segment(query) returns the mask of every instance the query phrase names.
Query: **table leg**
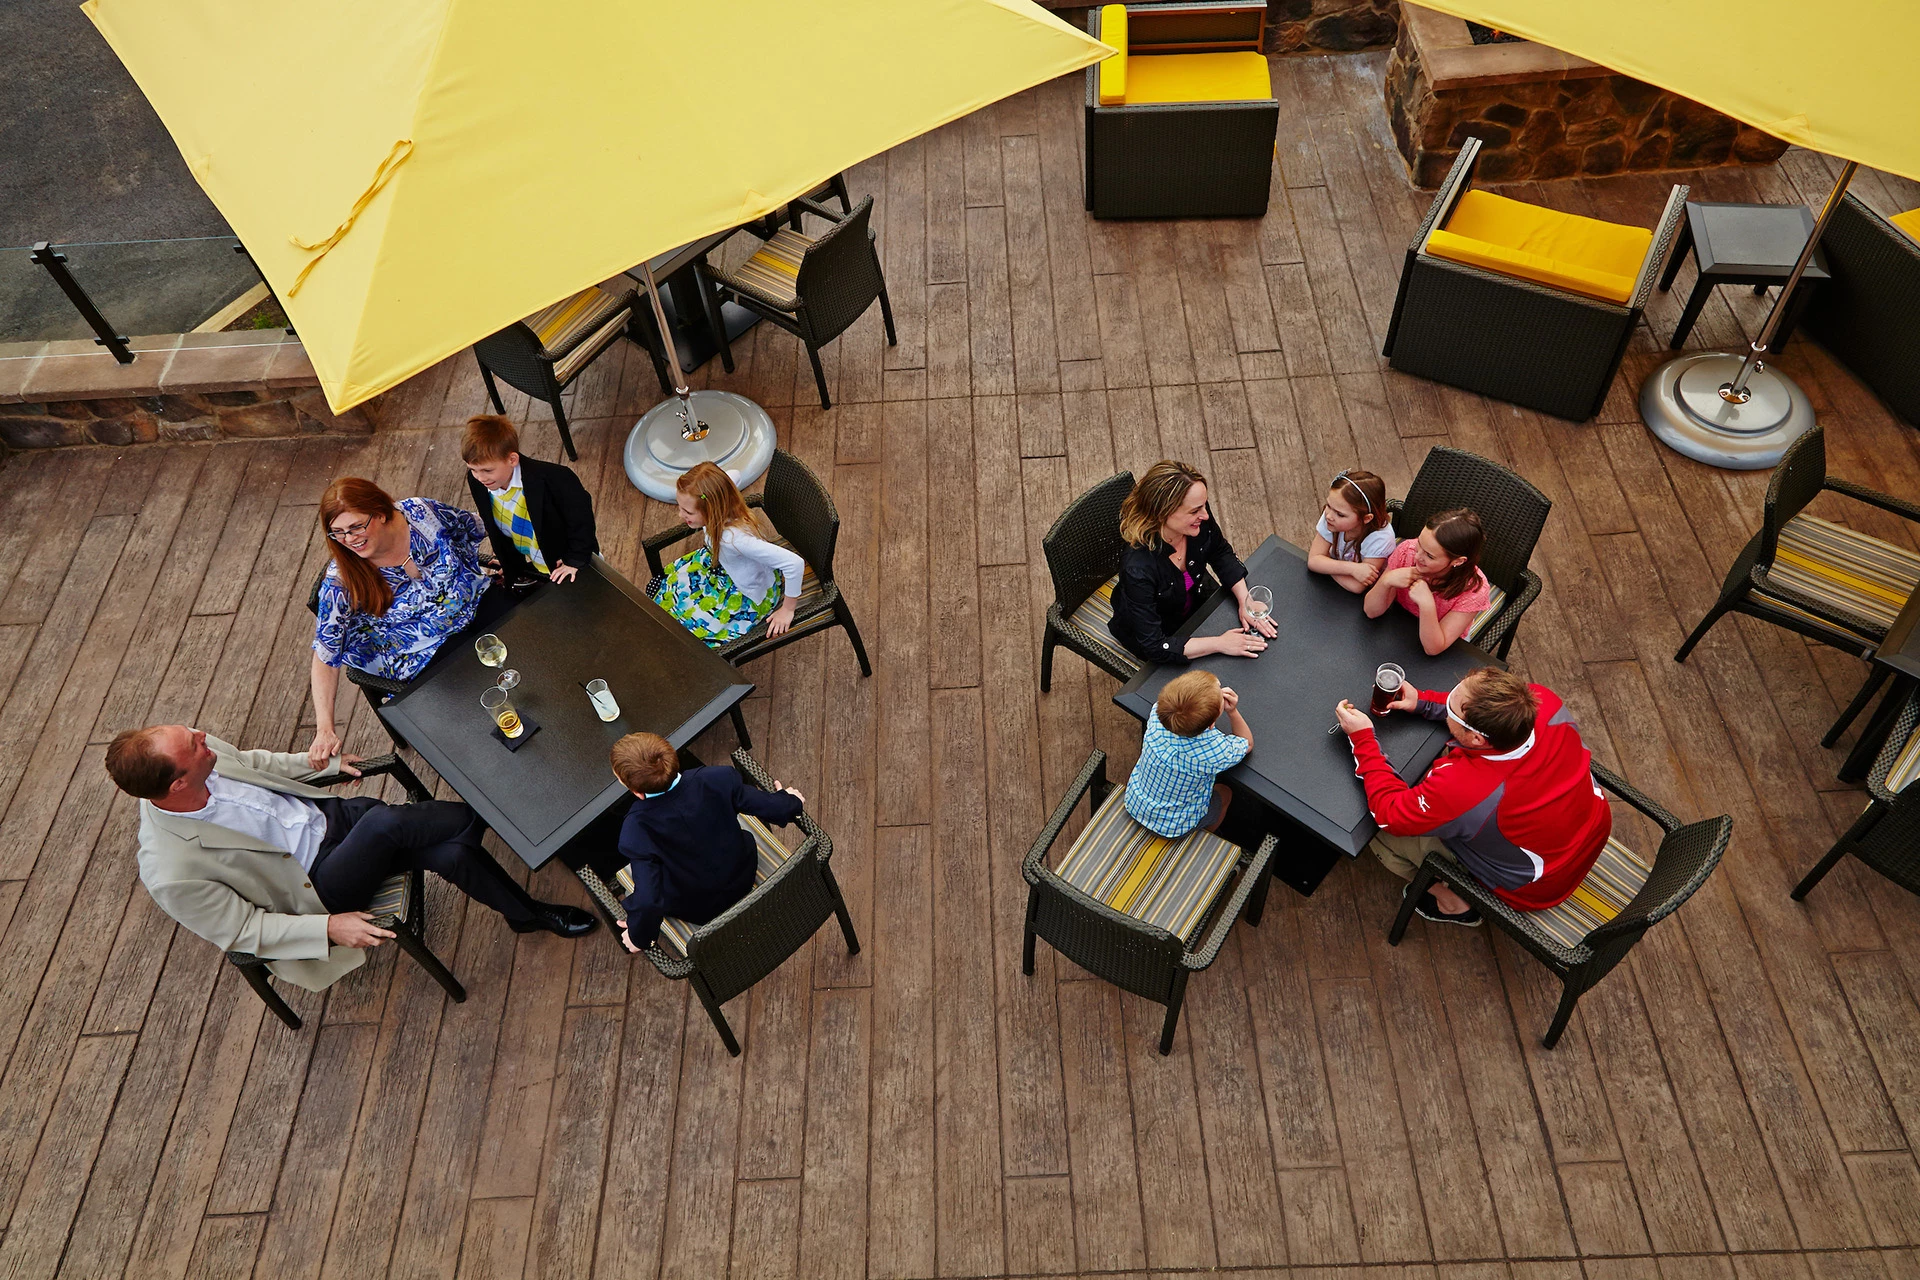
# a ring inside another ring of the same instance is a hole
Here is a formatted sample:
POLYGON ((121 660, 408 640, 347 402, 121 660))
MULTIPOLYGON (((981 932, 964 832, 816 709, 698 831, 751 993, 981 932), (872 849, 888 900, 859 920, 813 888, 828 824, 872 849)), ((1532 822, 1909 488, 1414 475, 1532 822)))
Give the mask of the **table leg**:
POLYGON ((1771 345, 1772 351, 1777 352, 1783 349, 1794 332, 1801 316, 1809 304, 1814 290, 1821 282, 1803 278, 1786 303, 1782 321, 1771 345))
POLYGON ((1670 343, 1670 349, 1680 349, 1714 288, 1715 282, 1703 275, 1697 281, 1689 297, 1670 343))
POLYGON ((1859 783, 1867 777, 1897 718, 1900 710, 1920 682, 1913 677, 1902 675, 1895 679, 1838 772, 1839 780, 1859 783))
POLYGON ((1682 218, 1679 229, 1677 241, 1671 253, 1659 285, 1660 291, 1665 292, 1669 290, 1685 258, 1693 247, 1693 239, 1689 219, 1682 218))

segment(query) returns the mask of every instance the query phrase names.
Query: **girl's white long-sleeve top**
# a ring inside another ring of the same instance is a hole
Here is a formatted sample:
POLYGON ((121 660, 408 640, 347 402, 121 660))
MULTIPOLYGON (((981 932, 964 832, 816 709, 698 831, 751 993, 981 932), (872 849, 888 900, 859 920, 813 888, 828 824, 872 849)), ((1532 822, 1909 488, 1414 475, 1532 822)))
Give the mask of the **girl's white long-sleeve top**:
POLYGON ((720 566, 744 595, 756 602, 763 601, 778 579, 784 579, 784 595, 791 599, 802 594, 804 562, 798 554, 790 549, 765 540, 739 526, 731 526, 724 531, 720 540, 720 566))

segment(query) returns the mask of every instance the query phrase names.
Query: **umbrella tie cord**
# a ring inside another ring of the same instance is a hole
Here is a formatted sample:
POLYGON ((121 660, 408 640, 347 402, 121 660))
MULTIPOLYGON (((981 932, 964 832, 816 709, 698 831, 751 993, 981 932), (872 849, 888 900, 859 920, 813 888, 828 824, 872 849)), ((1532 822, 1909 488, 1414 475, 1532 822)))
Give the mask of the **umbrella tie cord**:
POLYGON ((288 298, 296 295, 313 269, 344 237, 374 198, 385 186, 400 166, 412 153, 414 144, 410 138, 395 141, 387 156, 380 164, 366 190, 358 197, 345 219, 326 237, 317 241, 306 241, 296 235, 290 235, 289 240, 297 249, 318 251, 302 268, 287 293, 288 298))

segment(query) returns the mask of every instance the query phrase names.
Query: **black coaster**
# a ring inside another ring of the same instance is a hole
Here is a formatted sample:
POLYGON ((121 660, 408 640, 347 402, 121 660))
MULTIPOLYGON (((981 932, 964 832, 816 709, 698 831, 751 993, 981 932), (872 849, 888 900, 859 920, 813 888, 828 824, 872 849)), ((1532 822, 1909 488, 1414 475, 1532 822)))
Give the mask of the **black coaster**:
POLYGON ((508 739, 497 726, 491 732, 491 736, 511 752, 516 752, 527 744, 540 728, 539 723, 532 720, 525 712, 521 710, 522 733, 516 738, 508 739))

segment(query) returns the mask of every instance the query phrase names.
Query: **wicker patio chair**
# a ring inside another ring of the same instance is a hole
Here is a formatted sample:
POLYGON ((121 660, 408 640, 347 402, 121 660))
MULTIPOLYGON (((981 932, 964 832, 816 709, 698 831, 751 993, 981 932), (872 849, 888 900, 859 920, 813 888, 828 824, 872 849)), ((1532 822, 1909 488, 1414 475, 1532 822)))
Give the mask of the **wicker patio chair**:
POLYGON ((1597 415, 1685 214, 1687 186, 1673 187, 1624 304, 1451 260, 1428 251, 1431 234, 1446 227, 1470 186, 1482 144, 1471 137, 1464 143, 1408 249, 1384 350, 1393 368, 1579 422, 1597 415))
MULTIPOLYGON (((796 204, 789 204, 771 212, 763 218, 744 225, 742 229, 762 240, 770 240, 784 222, 795 231, 803 231, 802 218, 804 210, 796 204)), ((830 197, 838 200, 843 215, 850 215, 853 209, 844 173, 838 173, 805 193, 800 199, 822 203, 830 197)))
MULTIPOLYGON (((738 903, 703 926, 672 918, 663 921, 658 939, 643 952, 656 969, 668 979, 689 981, 731 1056, 742 1052, 721 1007, 779 968, 831 918, 837 918, 850 956, 861 950, 848 909, 830 867, 831 839, 804 811, 796 822, 806 839, 793 851, 757 819, 741 816, 740 825, 754 836, 759 859, 754 888, 738 903)), ((592 865, 577 868, 575 872, 605 915, 618 946, 618 922, 625 914, 620 900, 633 891, 629 869, 623 864, 608 877, 592 865)), ((743 750, 734 751, 731 762, 747 782, 768 792, 774 789, 774 779, 743 750)))
MULTIPOLYGON (((817 476, 798 458, 782 450, 774 450, 762 491, 745 495, 748 507, 761 509, 773 526, 774 541, 799 553, 806 565, 802 593, 789 631, 775 639, 767 637, 765 621, 742 636, 716 648, 720 656, 737 667, 816 632, 838 626, 845 629, 864 677, 872 674, 872 668, 855 620, 834 578, 834 558, 840 521, 832 498, 817 476)), ((662 552, 695 532, 681 523, 645 538, 643 547, 651 576, 649 591, 664 577, 662 552)), ((732 715, 741 747, 752 749, 745 725, 736 705, 732 715)))
POLYGON ((638 307, 638 294, 631 289, 618 294, 592 286, 474 344, 474 352, 495 412, 505 413, 495 378, 550 405, 568 460, 578 460, 561 400, 562 393, 596 359, 624 335, 648 351, 664 386, 668 385, 659 353, 648 342, 650 315, 638 307), (642 315, 648 316, 649 324, 634 330, 642 315))
POLYGON ((1135 823, 1123 808, 1124 787, 1113 787, 1105 777, 1105 753, 1095 750, 1025 857, 1022 873, 1029 887, 1022 962, 1023 974, 1033 975, 1036 938, 1045 938, 1060 954, 1120 988, 1167 1007, 1158 1052, 1170 1054, 1189 974, 1211 966, 1241 913, 1256 927, 1262 917, 1277 841, 1269 834, 1252 856, 1211 832, 1197 831, 1177 841, 1160 837, 1135 823), (1055 871, 1045 863, 1049 852, 1082 796, 1088 796, 1092 817, 1055 871), (1229 895, 1228 882, 1237 870, 1239 877, 1229 895), (1199 940, 1210 917, 1213 925, 1199 940))
POLYGON ((1704 883, 1725 852, 1733 823, 1727 815, 1684 825, 1674 815, 1597 763, 1591 770, 1596 782, 1659 824, 1664 834, 1651 866, 1617 839, 1610 839, 1581 886, 1562 905, 1538 912, 1512 908, 1445 853, 1429 854, 1417 872, 1392 925, 1388 942, 1398 946, 1417 903, 1436 879, 1441 880, 1560 977, 1564 987, 1555 1016, 1541 1043, 1550 1050, 1556 1046, 1580 998, 1618 964, 1651 926, 1673 913, 1704 883))
POLYGON ((1491 605, 1471 623, 1463 636, 1504 661, 1509 651, 1522 616, 1542 591, 1542 580, 1527 567, 1553 503, 1532 484, 1513 471, 1482 456, 1447 446, 1431 447, 1404 499, 1389 501, 1397 537, 1416 537, 1430 515, 1457 507, 1471 508, 1481 517, 1487 537, 1479 563, 1493 590, 1491 605))
MULTIPOLYGON (((392 931, 400 948, 413 958, 458 1003, 468 998, 464 988, 426 944, 424 873, 417 870, 394 875, 383 882, 367 909, 375 927, 392 931)), ((270 983, 269 961, 247 952, 230 951, 225 954, 272 1013, 291 1030, 299 1030, 303 1022, 270 983)), ((404 787, 410 803, 431 799, 419 780, 396 754, 364 759, 357 764, 361 778, 390 774, 404 787)), ((333 786, 355 780, 350 774, 338 773, 311 779, 310 786, 333 786)))
POLYGON ((808 236, 796 225, 776 231, 744 264, 729 271, 715 266, 703 256, 695 266, 702 283, 701 293, 726 371, 735 368, 720 311, 721 302, 731 300, 800 337, 808 353, 823 409, 832 407, 818 351, 855 323, 877 299, 880 304, 888 345, 897 345, 894 323, 874 234, 869 228, 873 197, 867 196, 847 214, 838 214, 811 199, 798 199, 789 207, 792 221, 798 225, 804 212, 820 217, 832 225, 818 236, 808 236))
POLYGON ((1911 785, 1920 775, 1920 688, 1911 692, 1878 756, 1868 780, 1870 802, 1861 815, 1792 891, 1792 899, 1799 901, 1848 853, 1910 892, 1920 895, 1920 786, 1911 785))
MULTIPOLYGON (((1803 512, 1822 491, 1831 491, 1920 523, 1920 504, 1827 476, 1823 428, 1816 426, 1792 444, 1773 471, 1763 506, 1762 527, 1735 559, 1717 600, 1674 655, 1683 663, 1693 648, 1726 613, 1747 614, 1861 657, 1871 657, 1920 579, 1920 554, 1803 512)), ((1855 697, 1825 735, 1822 745, 1830 748, 1883 685, 1889 670, 1877 664, 1855 697)))
POLYGON ((1135 481, 1131 472, 1119 472, 1071 501, 1043 538, 1042 547, 1055 589, 1055 599, 1048 607, 1042 640, 1040 691, 1050 690, 1054 648, 1062 645, 1123 682, 1137 674, 1141 663, 1112 636, 1109 626, 1113 613, 1112 595, 1126 546, 1119 534, 1119 510, 1135 481))
POLYGON ((1087 71, 1085 98, 1085 207, 1096 218, 1262 217, 1267 210, 1279 112, 1260 45, 1267 11, 1263 0, 1246 3, 1161 3, 1089 9, 1087 30, 1119 51, 1087 71))
POLYGON ((1920 425, 1920 319, 1920 209, 1897 216, 1902 224, 1914 227, 1911 235, 1870 209, 1854 195, 1847 194, 1820 239, 1830 275, 1811 298, 1801 326, 1910 425, 1920 425))

